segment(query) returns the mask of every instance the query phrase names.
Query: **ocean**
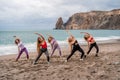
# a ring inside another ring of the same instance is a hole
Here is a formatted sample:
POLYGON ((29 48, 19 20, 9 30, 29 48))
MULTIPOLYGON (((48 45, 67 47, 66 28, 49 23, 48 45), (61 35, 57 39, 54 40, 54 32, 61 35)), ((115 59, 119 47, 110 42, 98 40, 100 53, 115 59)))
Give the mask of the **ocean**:
MULTIPOLYGON (((39 31, 0 31, 0 56, 3 55, 13 54, 17 54, 18 53, 17 49, 18 50, 16 45, 14 43, 14 39, 13 37, 14 35, 20 38, 25 46, 28 50, 30 52, 36 52, 36 41, 38 36, 35 34, 33 33, 37 32, 43 34, 43 35, 47 41, 47 34, 50 34, 51 35, 57 40, 61 47, 66 46, 68 46, 67 40, 68 36, 69 36, 65 30, 41 30, 39 31)), ((93 35, 97 43, 107 43, 114 40, 115 39, 120 39, 120 30, 70 30, 71 34, 73 34, 78 41, 80 45, 86 45, 86 43, 84 39, 83 38, 84 35, 79 33, 82 32, 87 32, 93 35)), ((48 47, 50 50, 50 46, 48 43, 48 47)))

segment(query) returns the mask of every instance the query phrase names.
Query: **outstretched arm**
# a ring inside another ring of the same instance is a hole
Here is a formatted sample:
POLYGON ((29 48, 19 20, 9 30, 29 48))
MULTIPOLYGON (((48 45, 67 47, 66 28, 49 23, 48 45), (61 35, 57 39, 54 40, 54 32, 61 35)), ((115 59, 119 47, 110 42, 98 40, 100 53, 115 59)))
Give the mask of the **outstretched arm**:
POLYGON ((50 34, 45 34, 49 37, 54 37, 50 34))
POLYGON ((88 50, 90 46, 89 42, 87 42, 87 43, 88 45, 88 50))
POLYGON ((73 38, 75 39, 75 37, 69 32, 71 31, 66 30, 66 31, 68 34, 69 35, 73 38))
POLYGON ((20 48, 18 46, 18 53, 20 53, 20 48))
POLYGON ((69 30, 65 30, 68 34, 69 35, 71 36, 72 35, 69 30))
POLYGON ((34 33, 37 35, 41 37, 42 37, 43 40, 45 40, 45 39, 41 34, 37 33, 34 33))

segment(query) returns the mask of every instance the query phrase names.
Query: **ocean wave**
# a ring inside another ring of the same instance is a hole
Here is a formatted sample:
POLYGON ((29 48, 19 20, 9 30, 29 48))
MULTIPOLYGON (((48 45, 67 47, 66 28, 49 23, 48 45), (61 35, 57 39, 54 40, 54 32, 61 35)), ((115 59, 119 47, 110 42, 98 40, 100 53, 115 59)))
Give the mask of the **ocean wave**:
MULTIPOLYGON (((18 50, 16 45, 14 44, 5 45, 7 44, 3 45, 0 45, 0 56, 3 55, 16 54, 19 52, 16 50, 18 50)), ((106 43, 114 41, 112 40, 120 39, 120 36, 111 36, 109 37, 95 37, 96 42, 99 43, 106 43)), ((36 52, 36 42, 32 42, 34 43, 28 43, 24 44, 25 46, 28 50, 28 52, 36 52)), ((57 41, 58 43, 61 47, 65 46, 69 46, 68 45, 67 39, 65 40, 59 40, 57 41)), ((86 45, 87 44, 85 40, 82 38, 76 38, 80 44, 81 45, 86 45)), ((47 42, 48 45, 48 49, 51 49, 50 46, 49 42, 48 44, 47 42)))

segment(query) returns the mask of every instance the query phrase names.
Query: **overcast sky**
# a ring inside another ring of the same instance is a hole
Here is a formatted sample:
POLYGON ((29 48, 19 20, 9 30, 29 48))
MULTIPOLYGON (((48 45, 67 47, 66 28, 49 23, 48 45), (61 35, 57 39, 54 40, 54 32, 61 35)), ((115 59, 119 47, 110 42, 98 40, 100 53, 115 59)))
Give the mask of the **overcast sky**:
POLYGON ((62 17, 64 22, 66 22, 66 20, 75 13, 83 12, 87 12, 93 10, 105 10, 120 9, 120 0, 0 0, 0 31, 11 30, 34 30, 49 29, 53 29, 55 26, 56 22, 59 17, 62 17))

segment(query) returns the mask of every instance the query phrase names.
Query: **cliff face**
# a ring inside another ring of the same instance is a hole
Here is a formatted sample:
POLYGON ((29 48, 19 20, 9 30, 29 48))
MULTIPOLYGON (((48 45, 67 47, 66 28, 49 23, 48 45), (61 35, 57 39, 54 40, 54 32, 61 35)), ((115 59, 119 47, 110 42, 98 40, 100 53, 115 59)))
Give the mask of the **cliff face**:
POLYGON ((120 29, 120 9, 114 9, 116 10, 108 11, 94 11, 83 13, 77 13, 71 16, 66 23, 62 24, 64 25, 64 28, 63 27, 63 26, 59 28, 62 29, 116 29, 120 29))
POLYGON ((59 19, 58 17, 58 20, 55 26, 57 27, 54 29, 63 29, 64 28, 63 25, 63 21, 61 16, 59 19))

